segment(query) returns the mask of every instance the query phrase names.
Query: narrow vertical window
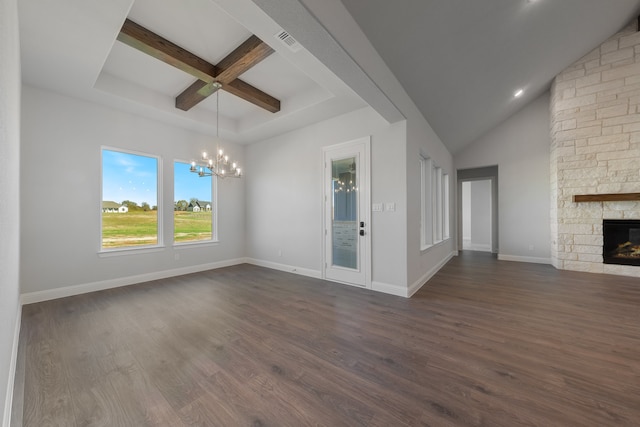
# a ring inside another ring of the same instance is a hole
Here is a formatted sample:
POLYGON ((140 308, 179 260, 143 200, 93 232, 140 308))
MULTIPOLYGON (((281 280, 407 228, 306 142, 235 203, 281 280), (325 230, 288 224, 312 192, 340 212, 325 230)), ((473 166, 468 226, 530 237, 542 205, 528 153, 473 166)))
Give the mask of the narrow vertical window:
POLYGON ((443 196, 442 173, 442 168, 438 167, 434 167, 434 189, 435 193, 434 196, 435 202, 433 207, 434 213, 434 242, 439 242, 443 240, 443 196))
POLYGON ((182 243, 211 241, 216 239, 215 229, 217 205, 214 195, 214 178, 210 176, 202 177, 190 172, 190 163, 175 161, 174 166, 174 243, 182 243))
POLYGON ((433 212, 432 208, 433 204, 432 195, 433 191, 432 184, 432 168, 433 168, 431 159, 421 156, 420 159, 421 181, 421 213, 420 236, 420 240, 421 250, 424 250, 433 244, 433 212))
POLYGON ((159 162, 158 157, 110 149, 102 149, 102 192, 101 221, 101 249, 117 249, 161 245, 158 216, 158 190, 159 162))
POLYGON ((443 220, 444 218, 443 227, 443 238, 446 239, 450 238, 450 202, 450 189, 449 174, 443 174, 443 220))

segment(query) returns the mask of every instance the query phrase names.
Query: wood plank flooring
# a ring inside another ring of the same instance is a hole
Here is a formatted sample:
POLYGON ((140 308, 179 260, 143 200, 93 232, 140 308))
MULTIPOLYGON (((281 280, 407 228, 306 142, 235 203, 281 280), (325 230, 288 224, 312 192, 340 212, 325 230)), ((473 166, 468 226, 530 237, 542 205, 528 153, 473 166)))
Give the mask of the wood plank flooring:
POLYGON ((25 426, 526 426, 640 426, 640 279, 557 271, 549 266, 498 261, 487 253, 461 252, 410 300, 249 265, 248 264, 26 306, 23 311, 25 372, 23 421, 25 426))

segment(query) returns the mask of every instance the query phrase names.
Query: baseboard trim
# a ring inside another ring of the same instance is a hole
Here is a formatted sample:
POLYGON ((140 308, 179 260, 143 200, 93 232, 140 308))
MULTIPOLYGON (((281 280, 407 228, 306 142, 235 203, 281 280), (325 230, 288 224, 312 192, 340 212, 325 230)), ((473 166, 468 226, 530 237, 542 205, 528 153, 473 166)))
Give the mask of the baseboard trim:
POLYGON ((498 254, 498 260, 508 261, 521 262, 532 263, 543 264, 547 264, 552 265, 552 260, 549 258, 530 257, 522 256, 517 256, 502 254, 498 254))
POLYGON ((373 281, 372 284, 372 290, 383 293, 408 298, 407 288, 402 286, 395 285, 381 282, 377 282, 373 281))
POLYGON ((443 266, 450 260, 455 256, 458 256, 458 252, 459 251, 455 250, 450 252, 447 256, 436 265, 429 270, 422 276, 418 280, 411 284, 407 290, 407 297, 410 297, 423 287, 443 266))
POLYGON ((310 277, 320 279, 322 278, 322 273, 321 271, 304 268, 283 264, 262 260, 251 258, 245 258, 245 262, 254 265, 258 266, 272 269, 291 273, 298 274, 310 277))
POLYGON ((14 334, 10 364, 9 369, 9 374, 7 386, 5 403, 2 426, 5 427, 10 427, 12 412, 13 398, 18 354, 19 340, 21 325, 21 319, 22 307, 18 306, 16 321, 15 323, 14 334))
POLYGON ((245 258, 237 258, 228 260, 173 269, 101 281, 84 284, 70 286, 48 290, 25 293, 21 295, 21 303, 24 305, 93 292, 125 286, 172 277, 204 271, 226 267, 241 264, 247 262, 245 258))

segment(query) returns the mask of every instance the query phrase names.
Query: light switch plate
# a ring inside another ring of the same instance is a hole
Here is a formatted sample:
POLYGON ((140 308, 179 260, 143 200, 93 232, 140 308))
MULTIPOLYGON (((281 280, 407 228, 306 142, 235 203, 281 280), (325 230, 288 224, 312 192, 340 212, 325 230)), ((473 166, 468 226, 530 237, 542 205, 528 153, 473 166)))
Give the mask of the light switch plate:
POLYGON ((372 211, 375 212, 382 212, 383 210, 383 204, 381 203, 373 203, 372 206, 372 211))
POLYGON ((395 211, 396 207, 396 206, 395 202, 389 202, 391 203, 386 203, 385 210, 388 211, 395 211))

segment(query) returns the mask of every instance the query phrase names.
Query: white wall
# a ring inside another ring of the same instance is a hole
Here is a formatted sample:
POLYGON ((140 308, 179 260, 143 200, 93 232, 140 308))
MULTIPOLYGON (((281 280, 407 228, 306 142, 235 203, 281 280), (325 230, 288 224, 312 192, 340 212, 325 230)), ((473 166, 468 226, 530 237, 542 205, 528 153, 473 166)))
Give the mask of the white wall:
POLYGON ((497 164, 499 169, 498 191, 499 243, 499 258, 538 262, 550 263, 550 208, 549 175, 550 143, 549 94, 545 93, 508 119, 455 156, 455 169, 463 169, 481 167, 497 164))
MULTIPOLYGON (((245 257, 244 217, 244 180, 228 180, 219 182, 219 244, 175 249, 171 245, 173 230, 173 160, 192 160, 204 149, 211 151, 211 138, 137 116, 36 88, 25 86, 23 91, 22 118, 22 168, 21 281, 23 293, 43 292, 70 286, 94 284, 98 287, 115 279, 133 277, 138 281, 153 278, 163 271, 178 274, 216 263, 245 257), (166 247, 158 252, 99 258, 101 169, 100 148, 104 145, 162 156, 164 217, 162 224, 166 247), (176 250, 180 255, 180 260, 175 259, 176 250)), ((243 147, 226 144, 225 149, 243 165, 243 147)))
POLYGON ((405 122, 390 125, 370 108, 366 108, 251 145, 246 149, 247 209, 247 256, 259 262, 320 277, 322 270, 323 226, 322 222, 323 200, 323 148, 371 135, 372 202, 396 202, 396 212, 372 212, 371 234, 372 238, 372 281, 406 291, 406 277, 404 269, 399 267, 404 265, 405 198, 402 189, 402 178, 404 167, 405 122))
POLYGON ((20 290, 19 284, 20 212, 21 208, 19 187, 20 163, 20 88, 21 84, 17 5, 17 0, 0 0, 0 188, 0 423, 8 427, 11 408, 11 395, 14 379, 17 338, 20 310, 19 298, 20 290))
MULTIPOLYGON (((377 89, 381 90, 406 119, 405 174, 397 177, 399 188, 404 188, 406 204, 406 227, 403 233, 406 237, 404 252, 407 284, 410 295, 423 284, 455 253, 455 229, 452 229, 451 238, 424 251, 420 251, 420 238, 419 234, 421 214, 420 189, 420 173, 419 159, 421 154, 429 156, 451 179, 450 210, 450 224, 455 224, 455 216, 454 201, 456 197, 452 156, 412 101, 410 97, 373 47, 344 6, 339 0, 303 0, 304 4, 331 34, 331 35, 349 55, 366 73, 377 89)), ((339 67, 335 67, 335 72, 339 73, 339 67)), ((397 150, 403 149, 398 145, 397 150)))

